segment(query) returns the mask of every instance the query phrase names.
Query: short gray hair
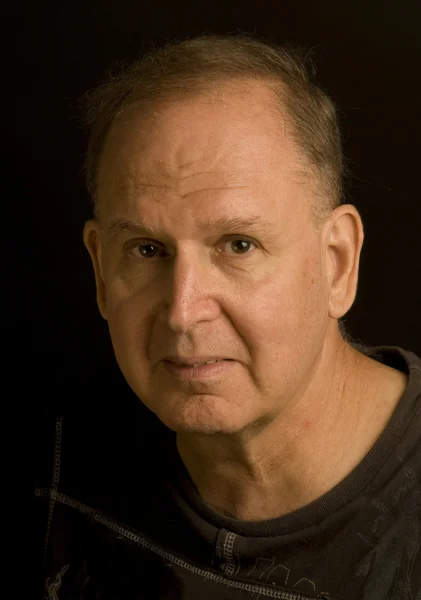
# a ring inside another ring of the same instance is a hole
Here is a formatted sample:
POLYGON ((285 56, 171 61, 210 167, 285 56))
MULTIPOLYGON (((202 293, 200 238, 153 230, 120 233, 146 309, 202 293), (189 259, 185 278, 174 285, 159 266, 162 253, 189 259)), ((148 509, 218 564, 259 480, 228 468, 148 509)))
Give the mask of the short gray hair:
POLYGON ((95 215, 98 216, 97 187, 100 160, 107 136, 117 116, 127 109, 137 107, 141 110, 156 103, 193 97, 210 90, 220 83, 238 81, 256 81, 268 84, 291 120, 293 138, 312 175, 309 180, 316 182, 315 201, 311 201, 311 210, 317 228, 333 210, 342 203, 344 173, 345 169, 337 112, 331 99, 314 80, 315 68, 305 49, 295 46, 281 46, 269 40, 257 39, 245 33, 229 35, 203 35, 171 42, 160 48, 151 50, 132 63, 120 66, 117 74, 110 71, 102 84, 84 94, 81 100, 84 113, 83 123, 87 127, 89 138, 84 167, 87 186, 92 198, 95 215))

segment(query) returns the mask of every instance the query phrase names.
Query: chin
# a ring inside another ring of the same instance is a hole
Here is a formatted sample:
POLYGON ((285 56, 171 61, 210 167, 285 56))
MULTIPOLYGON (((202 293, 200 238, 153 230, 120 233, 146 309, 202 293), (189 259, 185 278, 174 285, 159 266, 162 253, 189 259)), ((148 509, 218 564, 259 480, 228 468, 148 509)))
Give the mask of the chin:
POLYGON ((208 435, 220 434, 225 435, 236 433, 248 425, 244 420, 244 411, 238 410, 237 415, 232 405, 228 406, 224 400, 216 396, 205 395, 191 397, 186 401, 177 404, 177 406, 169 405, 163 409, 161 404, 161 410, 154 411, 157 417, 169 428, 178 433, 192 433, 208 435))

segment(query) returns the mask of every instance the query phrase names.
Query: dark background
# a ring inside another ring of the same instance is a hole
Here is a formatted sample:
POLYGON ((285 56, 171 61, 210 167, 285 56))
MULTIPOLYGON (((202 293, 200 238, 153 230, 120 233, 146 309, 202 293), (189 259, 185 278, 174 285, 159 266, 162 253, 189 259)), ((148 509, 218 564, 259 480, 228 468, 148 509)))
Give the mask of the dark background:
MULTIPOLYGON (((13 86, 15 142, 10 153, 15 166, 12 198, 22 215, 30 215, 28 238, 8 227, 5 234, 12 243, 12 284, 7 299, 11 313, 19 315, 3 324, 16 342, 16 321, 22 329, 19 352, 30 331, 33 339, 30 361, 33 371, 25 406, 30 406, 35 457, 38 426, 47 411, 59 411, 64 403, 83 403, 86 407, 99 396, 113 401, 128 392, 115 365, 106 325, 96 308, 93 272, 82 238, 82 225, 92 214, 81 171, 86 139, 78 121, 77 98, 88 88, 96 84, 114 61, 133 59, 151 47, 171 39, 202 33, 233 33, 241 31, 276 40, 298 42, 312 49, 318 68, 318 79, 340 108, 345 150, 354 176, 346 201, 354 203, 361 214, 365 230, 357 298, 345 321, 352 337, 372 345, 396 345, 421 355, 421 232, 420 162, 421 152, 421 3, 417 0, 356 0, 349 2, 335 0, 223 2, 195 0, 181 2, 141 1, 69 1, 36 3, 26 0, 19 3, 15 33, 16 78, 13 86)), ((27 379, 26 370, 20 369, 20 378, 27 379)))

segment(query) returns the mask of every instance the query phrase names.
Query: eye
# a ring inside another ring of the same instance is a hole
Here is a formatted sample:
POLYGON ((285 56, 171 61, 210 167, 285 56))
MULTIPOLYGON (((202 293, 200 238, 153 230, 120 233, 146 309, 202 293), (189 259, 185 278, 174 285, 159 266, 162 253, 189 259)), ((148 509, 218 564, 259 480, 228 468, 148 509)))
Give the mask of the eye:
POLYGON ((129 253, 133 255, 137 258, 141 258, 148 259, 155 258, 160 252, 164 252, 162 248, 156 244, 150 243, 139 243, 129 249, 129 253))
POLYGON ((250 254, 251 250, 250 247, 256 247, 255 243, 245 238, 238 237, 238 238, 233 239, 226 241, 224 245, 228 245, 234 253, 239 255, 244 254, 250 254))
MULTIPOLYGON (((129 253, 136 258, 148 259, 152 259, 166 256, 167 254, 163 248, 157 244, 148 241, 141 243, 137 243, 127 250, 129 253)), ((222 250, 225 252, 231 252, 236 255, 241 255, 250 254, 253 249, 257 246, 253 241, 238 236, 238 237, 223 241, 223 246, 230 248, 222 250)))

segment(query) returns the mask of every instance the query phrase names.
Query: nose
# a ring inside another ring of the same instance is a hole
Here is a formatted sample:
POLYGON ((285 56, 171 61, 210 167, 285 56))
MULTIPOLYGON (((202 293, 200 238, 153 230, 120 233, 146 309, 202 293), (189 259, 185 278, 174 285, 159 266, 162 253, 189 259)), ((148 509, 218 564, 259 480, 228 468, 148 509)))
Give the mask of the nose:
POLYGON ((183 252, 179 252, 173 261, 171 271, 168 275, 169 279, 168 294, 163 317, 170 329, 175 332, 182 333, 187 331, 199 322, 215 320, 220 312, 217 299, 218 291, 218 286, 216 268, 205 256, 199 256, 190 249, 183 252))

